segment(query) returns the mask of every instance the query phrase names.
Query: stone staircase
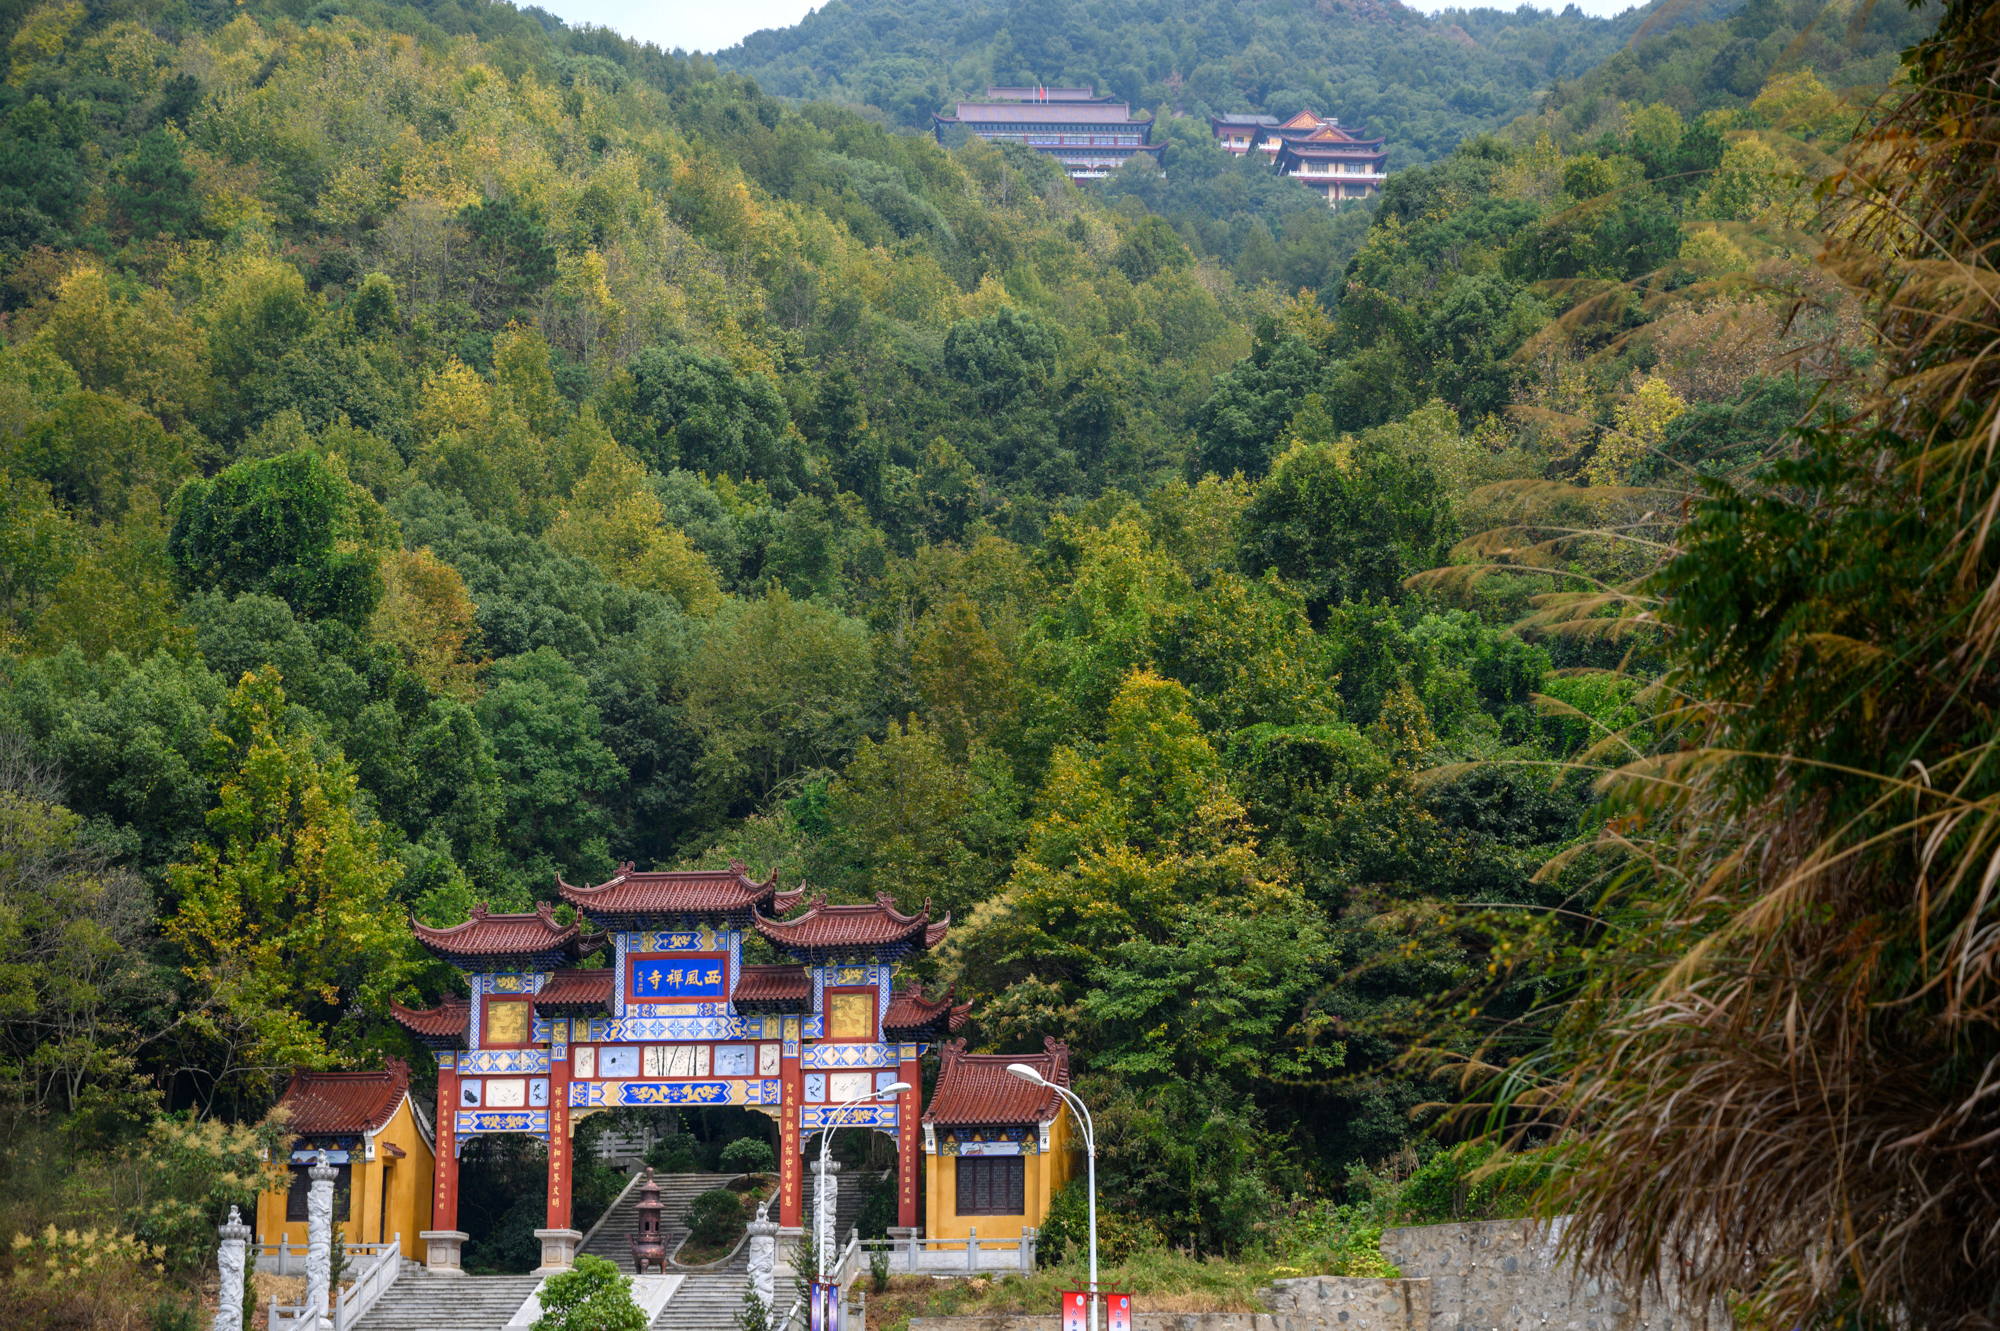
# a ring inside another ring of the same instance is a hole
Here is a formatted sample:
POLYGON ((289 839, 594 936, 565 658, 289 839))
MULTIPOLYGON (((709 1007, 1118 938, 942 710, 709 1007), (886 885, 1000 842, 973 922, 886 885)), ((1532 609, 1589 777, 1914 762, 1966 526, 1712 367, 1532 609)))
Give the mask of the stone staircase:
POLYGON ((439 1276, 407 1268, 374 1305, 354 1326, 351 1331, 501 1331, 542 1280, 536 1276, 439 1276))
MULTIPOLYGON (((748 1282, 748 1253, 746 1244, 716 1267, 669 1267, 670 1272, 684 1275, 684 1280, 653 1324, 653 1331, 731 1331, 741 1311, 748 1282)), ((637 1233, 639 1189, 635 1184, 609 1209, 578 1251, 614 1262, 622 1272, 634 1272, 630 1239, 637 1233)), ((680 1220, 695 1197, 726 1185, 741 1176, 724 1174, 654 1175, 660 1189, 662 1234, 670 1255, 689 1232, 680 1220)))
POLYGON ((729 1260, 717 1267, 691 1269, 652 1325, 652 1331, 733 1331, 743 1307, 749 1280, 747 1244, 729 1260))
MULTIPOLYGON (((537 1276, 432 1276, 416 1263, 408 1263, 397 1281, 351 1331, 501 1331, 541 1281, 537 1276)), ((685 1277, 652 1326, 652 1331, 734 1331, 748 1284, 748 1244, 716 1266, 668 1269, 685 1277)), ((627 1274, 635 1273, 629 1240, 637 1232, 639 1189, 635 1185, 613 1204, 579 1250, 611 1261, 627 1274)), ((655 1175, 661 1187, 662 1227, 670 1254, 688 1234, 680 1218, 697 1195, 727 1185, 739 1176, 720 1174, 655 1175)), ((856 1222, 866 1193, 879 1174, 843 1174, 836 1213, 841 1245, 856 1222)), ((777 1301, 789 1305, 791 1290, 780 1288, 777 1301)))
MULTIPOLYGON (((837 1242, 844 1249, 850 1232, 857 1223, 867 1195, 886 1175, 888 1171, 864 1172, 843 1172, 839 1176, 839 1188, 835 1209, 837 1242)), ((811 1197, 809 1176, 807 1197, 808 1217, 810 1213, 811 1197)), ((810 1227, 809 1217, 805 1223, 810 1227)))
MULTIPOLYGON (((612 1205, 582 1244, 578 1252, 611 1261, 627 1274, 635 1273, 630 1240, 638 1231, 639 1185, 633 1185, 612 1205)), ((662 1235, 669 1255, 689 1233, 680 1220, 694 1199, 705 1192, 725 1187, 741 1176, 726 1174, 655 1174, 655 1180, 660 1186, 662 1235)))

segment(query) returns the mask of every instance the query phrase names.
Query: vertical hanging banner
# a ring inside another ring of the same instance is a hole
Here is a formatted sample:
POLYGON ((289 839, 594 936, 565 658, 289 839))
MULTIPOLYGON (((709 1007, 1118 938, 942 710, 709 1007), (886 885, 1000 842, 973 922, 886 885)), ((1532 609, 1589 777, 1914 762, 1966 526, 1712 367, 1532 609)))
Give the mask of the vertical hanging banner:
POLYGON ((1087 1296, 1084 1292, 1069 1291, 1062 1294, 1061 1309, 1061 1331, 1089 1331, 1087 1323, 1087 1296))
POLYGON ((1130 1294, 1108 1293, 1102 1295, 1106 1308, 1106 1331, 1132 1331, 1132 1298, 1130 1294))
POLYGON ((840 1331, 840 1286, 836 1283, 811 1282, 808 1287, 808 1308, 807 1331, 840 1331))

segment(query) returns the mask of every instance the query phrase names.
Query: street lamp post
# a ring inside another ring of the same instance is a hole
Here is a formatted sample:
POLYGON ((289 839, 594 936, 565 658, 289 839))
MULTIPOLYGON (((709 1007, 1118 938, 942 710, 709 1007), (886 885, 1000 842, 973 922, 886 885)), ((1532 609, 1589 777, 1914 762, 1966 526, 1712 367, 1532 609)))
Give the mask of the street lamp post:
POLYGON ((1094 1127, 1088 1111, 1081 1100, 1069 1090, 1050 1081, 1034 1068, 1021 1062, 1007 1066, 1008 1073, 1020 1080, 1055 1091, 1070 1107, 1082 1124, 1087 1154, 1087 1205, 1089 1236, 1089 1282, 1090 1304, 1086 1331, 1096 1331, 1098 1303, 1098 1257, 1095 1203, 1095 1162, 1094 1127))
POLYGON ((842 1117, 853 1108, 869 1101, 900 1094, 911 1089, 909 1083, 898 1082, 850 1101, 833 1111, 832 1122, 822 1122, 819 1181, 815 1201, 815 1242, 819 1282, 825 1284, 826 1249, 831 1243, 821 1242, 821 1235, 828 1235, 829 1218, 824 1214, 825 1204, 824 1200, 828 1190, 826 1167, 832 1136, 842 1117))

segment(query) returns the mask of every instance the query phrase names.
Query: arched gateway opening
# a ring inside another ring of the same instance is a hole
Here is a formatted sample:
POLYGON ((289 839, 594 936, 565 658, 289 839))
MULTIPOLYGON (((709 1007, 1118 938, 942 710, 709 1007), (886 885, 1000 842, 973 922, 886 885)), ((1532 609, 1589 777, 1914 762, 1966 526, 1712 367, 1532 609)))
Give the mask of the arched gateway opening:
POLYGON ((526 914, 493 914, 478 904, 467 920, 448 929, 414 925, 420 942, 467 975, 471 995, 422 1012, 395 1007, 395 1019, 434 1051, 439 1077, 436 1177, 425 1259, 435 1269, 457 1268, 465 1235, 458 1225, 460 1164, 467 1142, 508 1133, 537 1141, 544 1152, 542 1268, 570 1266, 581 1233, 572 1226, 577 1117, 620 1108, 745 1109, 776 1122, 779 1224, 798 1229, 810 1203, 804 1139, 831 1125, 841 1106, 901 1081, 911 1089, 839 1115, 840 1123, 894 1138, 896 1224, 914 1228, 919 1214, 922 1099, 920 1060, 965 1019, 967 1008, 894 982, 897 962, 943 941, 950 921, 901 912, 886 893, 867 904, 833 905, 751 879, 739 863, 726 871, 639 873, 627 865, 607 883, 581 888, 558 883, 580 922, 564 926, 546 904, 526 914), (754 933, 788 960, 774 965, 744 965, 743 941, 754 933))

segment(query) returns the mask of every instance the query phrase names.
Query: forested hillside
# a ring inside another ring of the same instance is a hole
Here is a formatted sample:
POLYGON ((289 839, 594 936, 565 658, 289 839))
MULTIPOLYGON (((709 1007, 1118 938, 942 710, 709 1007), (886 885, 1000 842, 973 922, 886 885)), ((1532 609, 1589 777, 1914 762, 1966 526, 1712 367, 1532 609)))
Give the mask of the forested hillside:
MULTIPOLYGON (((853 901, 882 892, 953 915, 952 944, 911 976, 976 1002, 972 1040, 997 1051, 1069 1039, 1103 1131, 1105 1203, 1130 1244, 1232 1254, 1434 1154, 1457 1058, 1548 1054, 1603 871, 1601 770, 1658 744, 1668 640, 1645 620, 1621 636, 1550 632, 1548 597, 1613 586, 1646 569, 1695 481, 1742 477, 1816 401, 1842 408, 1873 352, 1860 302, 1809 262, 1822 242, 1809 187, 1865 112, 1798 68, 1716 105, 1581 99, 1398 173, 1373 213, 1282 210, 1199 228, 1136 181, 1084 190, 1024 150, 940 146, 828 102, 780 103, 744 75, 492 5, 268 7, 10 11, 0 159, 0 1058, 13 1130, 0 1166, 6 1225, 75 1224, 108 1206, 147 1243, 182 1242, 247 1187, 257 1142, 197 1135, 261 1118, 290 1067, 367 1065, 416 1052, 385 1011, 458 993, 463 980, 413 946, 407 916, 455 923, 475 900, 518 910, 618 867, 745 864, 853 901)), ((1585 19, 1457 19, 1498 54, 1453 76, 1475 90, 1582 74, 1585 19)), ((971 36, 898 19, 899 30, 970 52, 968 76, 1089 80, 1080 65, 1000 64, 971 36)), ((499 1188, 466 1222, 501 1265, 533 1221, 499 1188)), ((1191 138, 1167 187, 1236 170, 1191 138)), ((1339 39, 1435 30, 1398 14, 1339 39)), ((864 11, 833 5, 797 32, 811 37, 864 11)))
POLYGON ((773 95, 856 103, 878 108, 893 124, 922 129, 952 97, 982 94, 985 86, 1091 86, 1141 111, 1204 116, 1210 111, 1255 111, 1286 117, 1307 106, 1389 135, 1392 170, 1441 156, 1459 142, 1530 111, 1551 80, 1579 78, 1630 40, 1643 20, 1636 11, 1615 20, 1590 19, 1572 6, 1559 15, 1535 8, 1452 10, 1431 18, 1396 3, 1312 3, 1212 0, 1180 5, 1033 0, 966 5, 909 0, 833 0, 791 28, 754 33, 716 58, 727 67, 750 74, 773 95))

